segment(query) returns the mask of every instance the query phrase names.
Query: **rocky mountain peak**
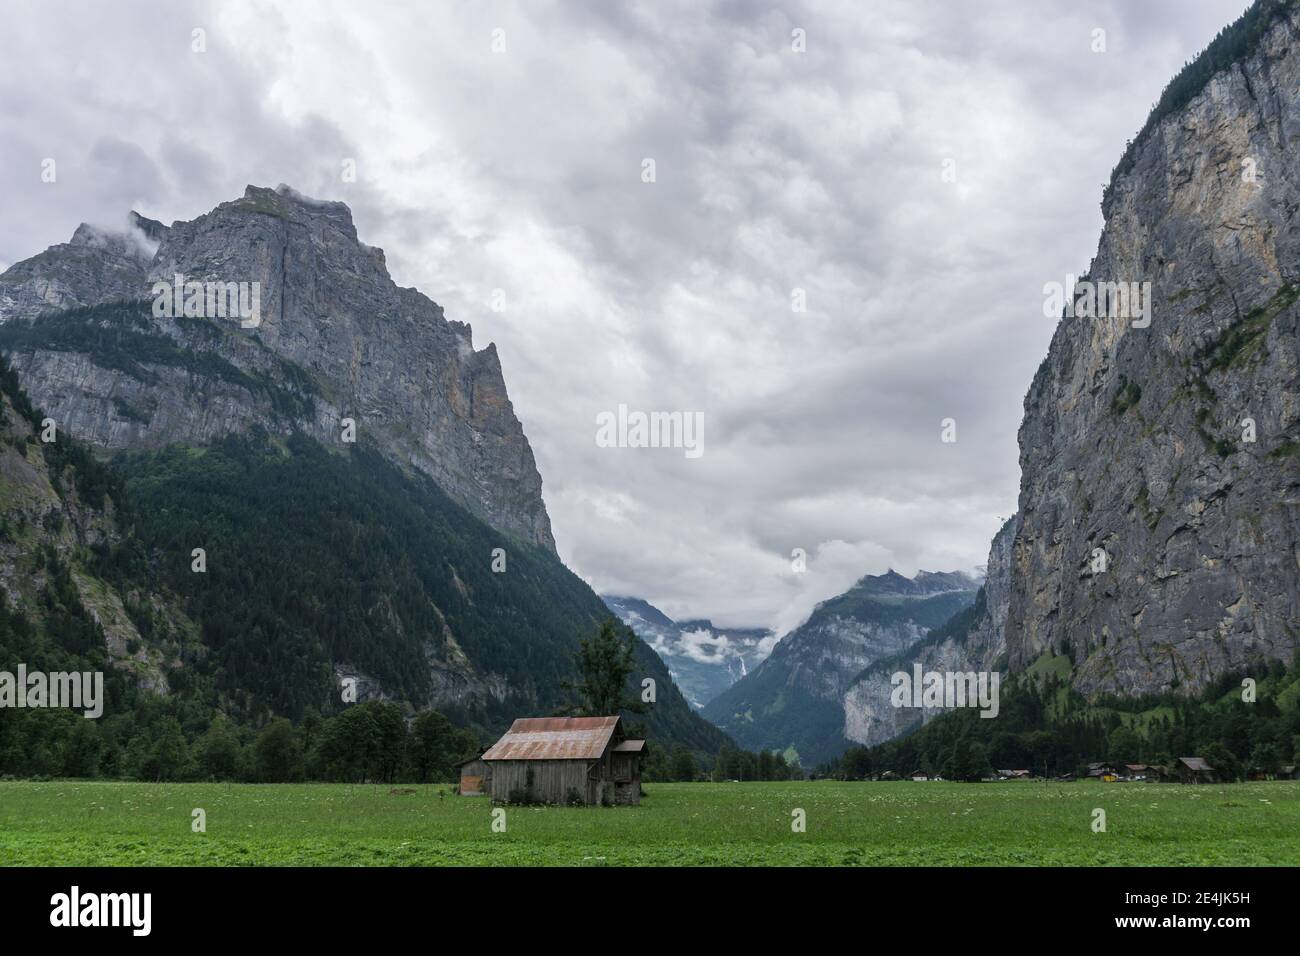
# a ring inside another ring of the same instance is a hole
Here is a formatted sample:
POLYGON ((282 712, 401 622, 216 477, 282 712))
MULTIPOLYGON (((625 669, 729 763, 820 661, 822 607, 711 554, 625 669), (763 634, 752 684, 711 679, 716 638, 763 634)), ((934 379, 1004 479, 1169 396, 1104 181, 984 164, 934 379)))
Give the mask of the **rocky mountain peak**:
POLYGON ((162 240, 167 233, 168 227, 158 221, 143 216, 132 209, 128 215, 128 221, 130 226, 144 234, 151 241, 158 242, 162 240))
POLYGON ((977 580, 961 572, 934 572, 919 570, 915 576, 910 578, 891 568, 881 575, 868 575, 859 579, 849 593, 856 591, 869 595, 899 595, 916 596, 954 591, 972 591, 979 585, 977 580))
POLYGON ((79 306, 152 298, 156 282, 232 282, 256 291, 257 314, 246 322, 215 319, 217 334, 171 319, 156 319, 152 333, 192 351, 209 352, 296 395, 292 415, 262 395, 243 395, 227 381, 211 382, 208 396, 187 394, 189 376, 147 376, 105 366, 90 346, 70 368, 75 349, 32 346, 13 357, 15 366, 32 397, 85 439, 112 448, 204 441, 257 424, 279 434, 296 429, 336 443, 345 417, 394 461, 430 475, 451 495, 494 526, 552 551, 554 546, 533 454, 508 397, 495 346, 475 352, 469 325, 445 319, 442 308, 417 290, 398 287, 388 272, 383 251, 361 243, 346 203, 311 199, 284 185, 273 189, 249 185, 242 197, 169 227, 134 212, 120 235, 83 225, 71 241, 15 265, 0 276, 0 323, 79 306))

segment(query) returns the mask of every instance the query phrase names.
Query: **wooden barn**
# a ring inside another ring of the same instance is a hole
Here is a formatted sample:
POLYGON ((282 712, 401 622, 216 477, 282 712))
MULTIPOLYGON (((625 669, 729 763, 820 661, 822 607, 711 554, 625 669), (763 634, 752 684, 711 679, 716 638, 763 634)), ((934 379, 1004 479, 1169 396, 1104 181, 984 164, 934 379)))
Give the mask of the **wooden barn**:
POLYGON ((494 802, 604 805, 609 804, 640 804, 640 763, 646 741, 627 738, 620 717, 517 718, 504 736, 481 756, 486 766, 486 786, 494 802))
POLYGON ((480 755, 470 758, 456 765, 459 775, 458 794, 465 796, 481 796, 486 793, 489 775, 489 767, 480 755))
POLYGON ((1179 757, 1176 764, 1179 782, 1184 783, 1216 783, 1215 770, 1202 757, 1179 757))

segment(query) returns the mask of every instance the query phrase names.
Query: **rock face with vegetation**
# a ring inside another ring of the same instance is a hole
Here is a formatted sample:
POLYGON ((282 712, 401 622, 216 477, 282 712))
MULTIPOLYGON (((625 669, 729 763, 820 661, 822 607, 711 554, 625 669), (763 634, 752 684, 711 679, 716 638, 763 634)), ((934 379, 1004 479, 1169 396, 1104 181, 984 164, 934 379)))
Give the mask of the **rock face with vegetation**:
POLYGON ((846 741, 846 695, 864 669, 877 661, 902 653, 974 601, 978 582, 962 574, 921 572, 912 580, 892 571, 882 575, 864 577, 849 591, 818 606, 805 623, 781 639, 764 662, 706 706, 702 713, 748 748, 793 752, 804 766, 813 767, 842 751, 846 741))
POLYGON ((1203 687, 1219 673, 1268 659, 1289 660, 1300 641, 1300 169, 1300 14, 1293 4, 1259 3, 1174 81, 1146 129, 1126 154, 1104 196, 1105 228, 1087 278, 1095 282, 1151 282, 1150 325, 1128 318, 1063 318, 1026 398, 1021 436, 1020 526, 1013 545, 1005 646, 1012 669, 1025 668, 1048 649, 1071 652, 1077 689, 1126 695, 1203 687))
POLYGON ((0 369, 0 619, 0 669, 11 671, 20 661, 33 670, 110 670, 109 687, 114 694, 126 693, 123 677, 130 676, 132 692, 167 695, 171 689, 169 679, 184 657, 201 653, 197 626, 178 608, 175 595, 141 580, 122 588, 93 556, 106 554, 123 541, 109 493, 115 486, 110 472, 82 446, 65 440, 41 441, 44 428, 10 369, 0 369))
POLYGON ((554 544, 533 454, 508 397, 494 345, 475 352, 469 326, 446 319, 441 308, 416 290, 397 287, 387 272, 383 251, 360 243, 347 205, 306 199, 284 185, 274 190, 249 186, 244 196, 191 221, 165 226, 132 213, 132 228, 117 236, 83 225, 71 241, 11 267, 0 278, 0 317, 10 328, 6 348, 33 400, 74 434, 108 448, 160 447, 175 442, 204 442, 258 425, 281 435, 299 429, 323 441, 339 443, 345 417, 398 464, 425 472, 452 496, 499 529, 553 550, 554 544), (156 318, 150 309, 153 282, 173 282, 178 274, 187 281, 260 283, 260 306, 257 327, 242 328, 236 319, 156 318), (40 319, 28 330, 23 321, 59 309, 121 301, 140 301, 128 322, 112 329, 100 314, 79 314, 85 335, 40 319), (154 354, 134 354, 143 337, 154 338, 154 354))

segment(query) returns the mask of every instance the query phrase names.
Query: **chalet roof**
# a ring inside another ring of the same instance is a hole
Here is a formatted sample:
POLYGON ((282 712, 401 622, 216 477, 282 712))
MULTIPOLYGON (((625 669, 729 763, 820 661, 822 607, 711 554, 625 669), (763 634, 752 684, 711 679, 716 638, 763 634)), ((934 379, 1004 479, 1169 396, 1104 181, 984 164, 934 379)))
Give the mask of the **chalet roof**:
POLYGON ((1178 761, 1188 768, 1194 771, 1208 771, 1212 772, 1213 768, 1202 758, 1198 757, 1179 757, 1178 761))
POLYGON ((629 753, 641 752, 644 748, 646 741, 643 739, 628 739, 615 744, 612 752, 629 753))
POLYGON ((516 719, 507 733, 482 755, 482 760, 541 760, 598 759, 603 755, 620 724, 619 716, 604 717, 561 717, 516 719))

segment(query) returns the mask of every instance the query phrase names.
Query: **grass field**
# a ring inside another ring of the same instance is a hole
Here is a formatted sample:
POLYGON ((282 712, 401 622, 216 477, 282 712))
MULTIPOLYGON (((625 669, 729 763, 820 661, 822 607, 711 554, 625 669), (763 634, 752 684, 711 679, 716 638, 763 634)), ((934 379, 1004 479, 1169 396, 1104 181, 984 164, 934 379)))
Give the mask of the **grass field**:
POLYGON ((506 808, 506 832, 494 833, 487 799, 454 797, 447 786, 414 787, 414 793, 391 793, 389 786, 106 783, 102 782, 0 783, 0 865, 903 865, 1300 865, 1300 782, 1279 782, 1208 786, 1079 783, 817 783, 649 784, 642 806, 610 808, 506 808), (191 832, 192 809, 206 810, 206 833, 191 832), (1093 808, 1106 810, 1107 832, 1092 832, 1093 808), (792 810, 806 812, 806 833, 791 832, 792 810))

